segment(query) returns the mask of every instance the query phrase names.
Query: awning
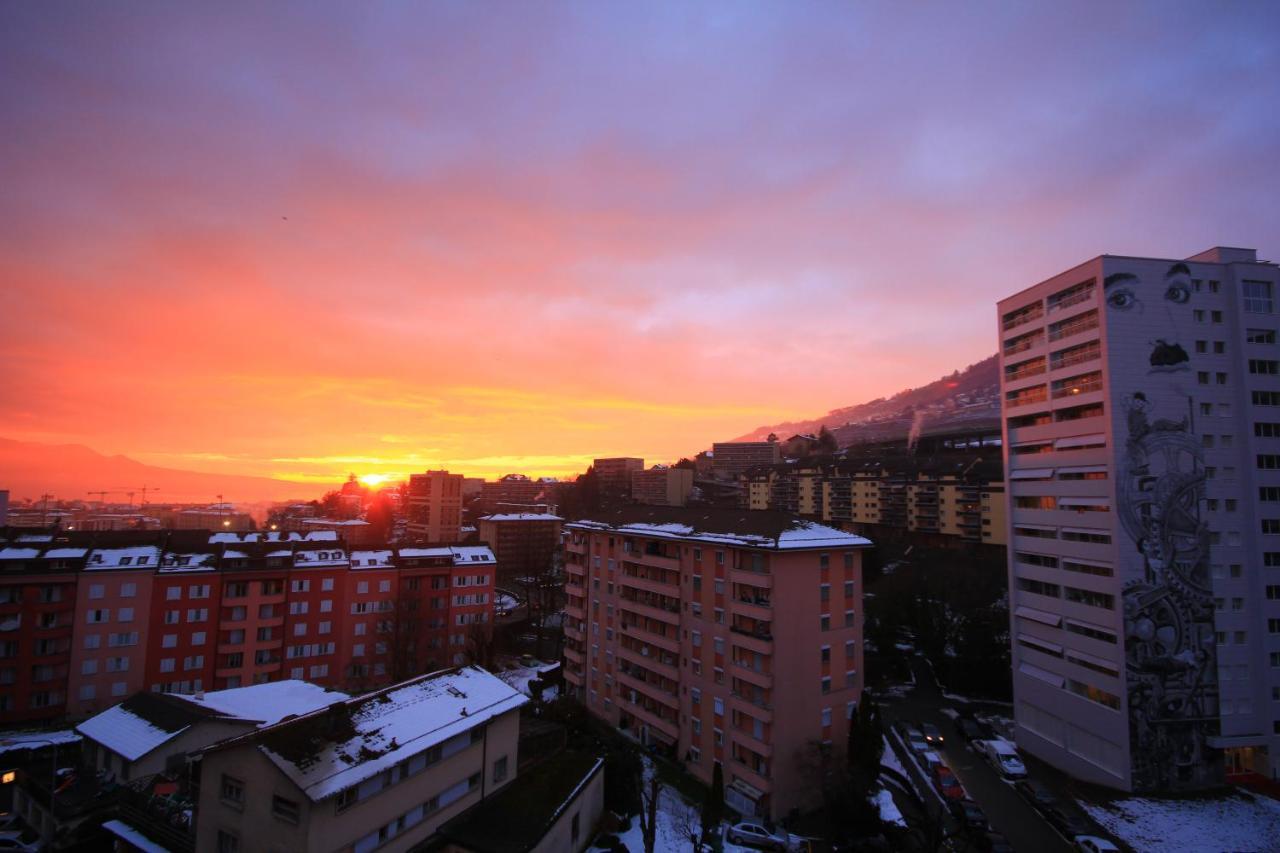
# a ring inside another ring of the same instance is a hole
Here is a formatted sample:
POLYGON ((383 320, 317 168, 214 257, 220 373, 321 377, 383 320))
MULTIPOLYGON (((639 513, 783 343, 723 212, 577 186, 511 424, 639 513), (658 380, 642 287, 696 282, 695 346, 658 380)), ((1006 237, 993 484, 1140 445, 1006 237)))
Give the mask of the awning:
POLYGON ((1020 633, 1016 636, 1018 640, 1032 646, 1038 647, 1045 651, 1055 654, 1061 655, 1063 652, 1063 646, 1039 638, 1028 634, 1020 633))
POLYGON ((1101 497, 1058 497, 1057 502, 1058 508, 1085 507, 1109 507, 1111 502, 1109 498, 1101 497))
POLYGON ((1120 664, 1114 661, 1072 649, 1066 650, 1066 656, 1068 660, 1076 659, 1108 670, 1113 673, 1118 677, 1120 669, 1120 664))
POLYGON ((1015 526, 1015 533, 1018 528, 1022 528, 1045 531, 1056 531, 1058 528, 1052 525, 1041 525, 1018 522, 1015 526))
POLYGON ((1059 474, 1078 474, 1107 473, 1108 467, 1104 465, 1091 465, 1087 466, 1068 466, 1057 468, 1059 474))
POLYGON ((1019 671, 1024 674, 1041 681, 1060 688, 1064 686, 1065 681, 1064 677, 1024 662, 1019 664, 1019 671))
POLYGON ((1010 480, 1023 480, 1050 479, 1053 477, 1055 468, 1032 468, 1030 469, 1022 469, 1011 471, 1010 476, 1010 480))
POLYGON ((1060 615, 1041 610, 1025 605, 1020 605, 1014 611, 1015 616, 1028 619, 1055 627, 1061 624, 1062 618, 1060 615))
POLYGON ((1100 433, 1059 439, 1054 442, 1055 449, 1066 449, 1090 446, 1094 445, 1105 446, 1105 435, 1100 433))
POLYGON ((1110 569, 1114 570, 1114 565, 1108 562, 1072 556, 1073 557, 1061 557, 1062 565, 1069 563, 1076 563, 1088 566, 1110 569))
POLYGON ((1112 533, 1110 529, 1062 527, 1060 532, 1094 536, 1099 535, 1109 536, 1112 533))

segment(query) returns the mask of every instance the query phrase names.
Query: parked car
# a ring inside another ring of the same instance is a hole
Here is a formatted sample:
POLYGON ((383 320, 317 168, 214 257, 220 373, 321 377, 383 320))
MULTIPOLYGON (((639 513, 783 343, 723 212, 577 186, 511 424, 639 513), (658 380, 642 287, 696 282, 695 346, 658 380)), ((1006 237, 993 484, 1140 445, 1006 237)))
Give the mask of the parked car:
POLYGON ((1042 810, 1045 819, 1067 839, 1072 839, 1078 836, 1087 835, 1094 831, 1092 825, 1077 815, 1064 809, 1061 805, 1053 805, 1042 810))
POLYGON ((730 826, 726 834, 729 841, 734 844, 745 845, 767 849, 785 851, 789 844, 789 836, 780 830, 771 829, 760 823, 748 822, 743 822, 730 826))
POLYGON ((994 832, 988 832, 978 840, 979 846, 988 853, 1014 853, 1014 849, 1007 839, 1001 834, 994 832))
POLYGON ((987 832, 989 825, 984 813, 978 805, 970 799, 949 802, 948 807, 955 819, 966 832, 987 832))
POLYGON ((926 741, 932 746, 936 747, 942 745, 944 741, 942 733, 936 725, 925 721, 920 727, 926 741))
POLYGON ((908 747, 918 756, 930 751, 930 744, 925 740, 923 735, 917 732, 912 734, 907 741, 908 747))
POLYGON ((28 838, 24 838, 24 834, 20 831, 6 830, 0 832, 0 851, 15 851, 19 853, 36 853, 42 849, 39 839, 33 835, 28 838))
POLYGON ((965 743, 972 745, 981 740, 984 734, 978 724, 974 720, 962 718, 956 721, 956 727, 961 737, 965 743))
POLYGON ((1049 789, 1040 783, 1026 779, 1014 783, 1015 790, 1035 808, 1043 813, 1047 808, 1056 807, 1058 802, 1056 798, 1049 789))
POLYGON ((958 780, 950 769, 944 765, 939 765, 933 769, 933 778, 935 786, 940 794, 947 800, 963 800, 967 798, 966 793, 958 780))
POLYGON ((945 767, 945 764, 940 756, 931 750, 926 750, 920 754, 920 759, 928 776, 932 779, 935 769, 939 767, 945 767))
POLYGON ((1074 837, 1073 841, 1075 849, 1084 853, 1119 853, 1119 848, 1111 842, 1103 838, 1094 836, 1084 835, 1074 837))
POLYGON ((1001 739, 981 740, 981 752, 1001 776, 1007 779, 1016 779, 1025 778, 1027 774, 1025 766, 1018 755, 1014 745, 1001 739))

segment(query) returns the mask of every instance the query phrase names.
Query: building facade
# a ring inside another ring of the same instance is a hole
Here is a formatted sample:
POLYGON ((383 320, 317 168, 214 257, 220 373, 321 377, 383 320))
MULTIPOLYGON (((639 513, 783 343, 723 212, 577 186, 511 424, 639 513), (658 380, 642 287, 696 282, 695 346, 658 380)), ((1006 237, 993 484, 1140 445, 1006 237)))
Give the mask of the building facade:
POLYGON ((406 531, 409 537, 418 541, 437 543, 460 542, 460 529, 462 522, 462 498, 463 476, 450 474, 446 471, 430 471, 409 476, 406 531))
POLYGON ((545 575, 551 570, 560 547, 563 519, 549 512, 522 512, 518 513, 501 513, 481 518, 478 524, 480 541, 493 551, 496 561, 496 569, 499 580, 505 582, 517 579, 545 575))
POLYGON ((637 503, 662 506, 686 506, 693 488, 694 473, 692 469, 656 465, 646 470, 632 472, 631 496, 637 503))
POLYGON ((499 679, 477 668, 466 667, 429 674, 379 691, 335 703, 322 709, 216 745, 204 751, 195 850, 216 853, 257 850, 343 850, 358 853, 407 850, 431 838, 439 827, 516 779, 520 707, 529 700, 499 679))
POLYGON ((116 547, 92 547, 93 538, 109 534, 42 534, 36 543, 30 533, 0 544, 0 723, 88 717, 141 690, 189 694, 294 679, 346 690, 372 689, 421 672, 468 661, 491 630, 496 563, 493 553, 485 546, 431 546, 349 550, 332 532, 276 533, 141 532, 113 533, 116 547))
POLYGON ((1275 303, 1277 266, 1258 262, 1252 250, 1217 248, 1183 260, 1101 256, 1000 302, 998 309, 1010 539, 1009 558, 1015 706, 1019 746, 1076 776, 1125 791, 1187 790, 1221 785, 1225 772, 1280 776, 1280 354, 1275 303))
POLYGON ((593 469, 597 479, 599 494, 603 497, 630 497, 633 474, 644 470, 644 462, 643 458, 618 457, 614 458, 598 458, 593 460, 593 469))
POLYGON ((794 807, 810 807, 816 786, 808 775, 826 750, 842 755, 848 718, 859 699, 863 682, 861 549, 870 545, 866 539, 779 513, 681 509, 632 506, 566 525, 566 683, 592 714, 677 758, 698 778, 709 783, 716 763, 722 764, 728 804, 743 814, 779 817, 794 807))

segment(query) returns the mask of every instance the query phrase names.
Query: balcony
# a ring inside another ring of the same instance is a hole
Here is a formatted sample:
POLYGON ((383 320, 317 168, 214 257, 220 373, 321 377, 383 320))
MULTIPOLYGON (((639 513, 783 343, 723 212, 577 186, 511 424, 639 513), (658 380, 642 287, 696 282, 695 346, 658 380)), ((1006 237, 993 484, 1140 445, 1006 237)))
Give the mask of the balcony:
POLYGON ((773 790, 771 779, 752 766, 747 764, 735 756, 731 759, 733 767, 732 772, 754 787, 766 793, 773 790))
POLYGON ((566 582, 564 586, 564 592, 568 595, 575 596, 579 598, 585 598, 586 591, 584 586, 580 584, 566 582))
POLYGON ((246 651, 244 640, 237 643, 219 643, 216 648, 217 654, 226 654, 246 651))
POLYGON ((615 653, 618 658, 625 660, 639 667, 647 669, 664 676, 674 681, 679 681, 679 671, 676 663, 666 663, 653 654, 646 655, 640 651, 628 648, 624 646, 619 646, 615 653))
POLYGON ((756 739, 752 732, 730 727, 728 732, 731 741, 740 744, 755 753, 767 758, 772 757, 773 750, 771 744, 756 739))
POLYGON ((656 633, 650 629, 639 623, 623 621, 622 626, 623 632, 632 635, 637 639, 650 643, 668 651, 678 653, 680 649, 680 643, 677 636, 656 633))
POLYGON ((742 568, 729 569, 728 578, 731 583, 768 589, 773 587, 773 575, 767 572, 757 572, 742 568))
POLYGON ((564 648, 564 654, 567 661, 574 663, 581 667, 584 662, 584 657, 582 652, 567 645, 564 648))
POLYGON ((730 609, 733 614, 760 621, 768 622, 773 619, 770 599, 757 599, 747 600, 740 598, 730 600, 730 609))
POLYGON ((584 640, 584 636, 581 630, 576 627, 571 625, 566 622, 563 626, 563 630, 566 638, 576 641, 581 642, 584 640))
POLYGON ((770 689, 774 687, 773 678, 771 672, 758 671, 750 666, 735 660, 731 666, 732 676, 738 678, 760 687, 770 689))
POLYGON ((621 585, 651 593, 678 597, 679 593, 677 584, 640 577, 623 572, 616 578, 621 585))
POLYGON ((668 692, 656 684, 641 679, 623 672, 617 672, 616 677, 619 684, 642 694, 657 702, 674 710, 678 710, 678 697, 673 693, 668 692))
POLYGON ((584 686, 584 677, 581 671, 568 666, 563 672, 565 680, 580 687, 584 686))
POLYGON ((568 616, 576 619, 580 621, 585 619, 585 613, 582 607, 571 604, 566 604, 564 612, 568 616))
POLYGON ((654 728, 668 736, 672 741, 679 741, 679 730, 675 722, 666 720, 641 705, 631 702, 628 696, 624 694, 618 694, 618 705, 623 708, 640 722, 654 728))
POLYGON ((619 607, 623 610, 628 611, 675 626, 679 626, 680 616, 678 609, 670 610, 625 598, 620 598, 619 607))

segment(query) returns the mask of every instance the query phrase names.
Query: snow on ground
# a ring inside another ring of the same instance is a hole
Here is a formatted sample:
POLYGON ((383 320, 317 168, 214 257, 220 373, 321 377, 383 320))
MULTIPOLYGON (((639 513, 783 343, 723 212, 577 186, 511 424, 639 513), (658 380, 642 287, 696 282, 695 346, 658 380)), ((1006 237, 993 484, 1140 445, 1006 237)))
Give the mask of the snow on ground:
MULTIPOLYGON (((685 814, 690 811, 694 825, 699 825, 700 811, 698 807, 687 804, 676 791, 661 785, 656 816, 655 851, 692 851, 692 844, 680 828, 685 820, 685 814)), ((630 830, 617 835, 631 853, 642 853, 644 849, 643 836, 639 816, 632 817, 630 830)), ((646 791, 648 782, 655 770, 652 760, 644 756, 646 791)))
POLYGON ((882 765, 886 766, 909 778, 908 774, 906 770, 899 760, 896 753, 888 741, 887 737, 883 737, 884 749, 883 755, 881 761, 882 765))
MULTIPOLYGON (((537 661, 531 666, 524 666, 512 659, 508 664, 508 668, 495 674, 503 681, 523 694, 532 697, 528 683, 542 673, 554 671, 560 666, 559 662, 545 662, 537 661)), ((547 686, 542 693, 542 700, 547 701, 556 697, 558 690, 555 686, 547 686)))
POLYGON ((903 827, 907 825, 900 811, 897 807, 889 790, 882 788, 872 798, 878 808, 881 821, 903 827))
POLYGON ((1142 798, 1123 798, 1104 805, 1080 803, 1089 815, 1109 831, 1139 852, 1176 850, 1194 853, 1213 851, 1256 851, 1280 849, 1280 802, 1261 796, 1251 797, 1235 793, 1220 798, 1197 800, 1161 800, 1142 798))
POLYGON ((941 708, 940 710, 942 714, 954 721, 959 718, 959 712, 954 709, 950 708, 941 708))

